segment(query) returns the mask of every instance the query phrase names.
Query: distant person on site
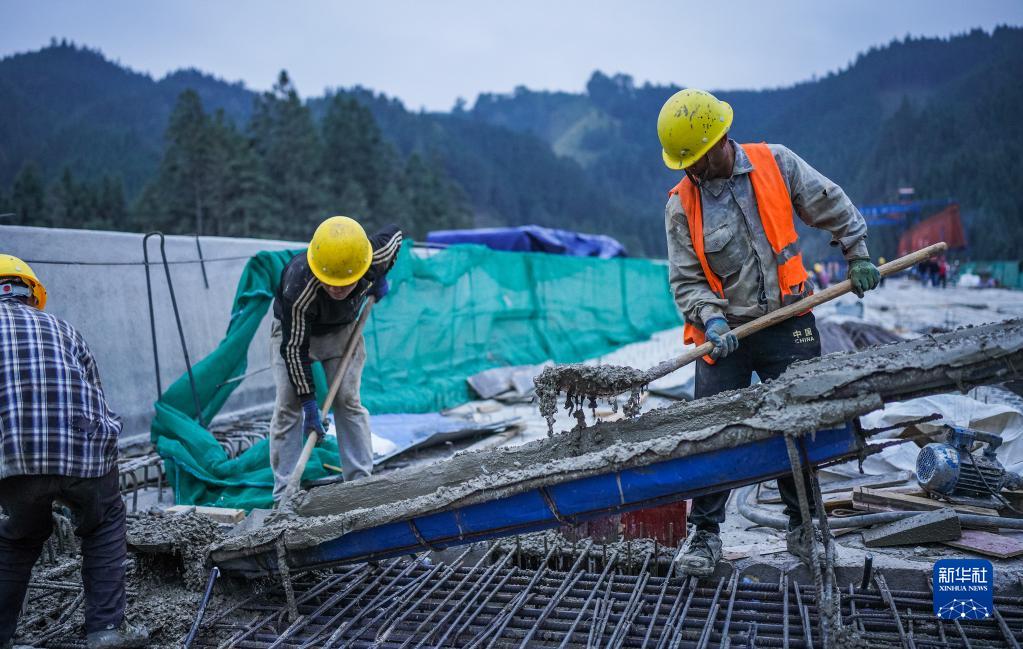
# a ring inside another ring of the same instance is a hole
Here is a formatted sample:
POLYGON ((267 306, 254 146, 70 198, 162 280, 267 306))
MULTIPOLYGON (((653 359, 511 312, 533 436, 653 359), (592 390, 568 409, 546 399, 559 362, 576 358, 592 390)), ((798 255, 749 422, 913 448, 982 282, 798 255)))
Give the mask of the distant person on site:
MULTIPOLYGON (((687 89, 674 94, 661 108, 657 125, 665 165, 686 175, 670 192, 665 212, 670 284, 678 307, 685 320, 685 343, 700 344, 709 338, 716 346, 711 356, 696 362, 695 397, 701 398, 750 385, 754 371, 762 381, 774 380, 794 361, 818 357, 821 348, 813 314, 808 312, 752 335, 741 343, 730 329, 806 297, 812 290, 799 248, 795 214, 808 225, 829 231, 848 263, 848 275, 858 296, 878 285, 879 275, 868 254, 866 221, 841 189, 784 146, 773 144, 739 144, 726 136, 733 121, 733 108, 703 90, 687 89)), ((724 520, 729 490, 694 498, 690 521, 695 529, 675 560, 682 571, 695 576, 710 575, 721 556, 720 525, 724 520)), ((811 539, 804 539, 795 483, 789 473, 777 480, 789 521, 788 550, 808 562, 811 539)))
POLYGON ((85 341, 71 325, 43 311, 48 297, 43 284, 24 260, 0 253, 0 475, 0 505, 7 517, 0 519, 0 647, 11 647, 33 567, 53 529, 53 501, 64 503, 73 514, 76 534, 81 540, 87 645, 90 649, 145 646, 149 636, 146 630, 125 622, 125 563, 127 555, 124 505, 121 498, 116 462, 121 419, 108 408, 95 361, 85 341))
POLYGON ((827 288, 830 284, 830 277, 823 264, 817 262, 814 266, 814 274, 817 287, 822 289, 827 288))
POLYGON ((936 285, 939 284, 943 289, 947 288, 949 267, 945 257, 941 255, 936 262, 937 268, 936 276, 937 278, 936 285))
MULTIPOLYGON (((316 229, 307 251, 294 256, 283 270, 273 305, 274 319, 271 328, 271 359, 277 394, 270 429, 270 456, 275 482, 273 494, 275 502, 279 500, 301 453, 305 433, 324 431, 315 397, 312 370, 312 361, 321 361, 328 377, 333 377, 367 295, 381 300, 388 290, 386 275, 394 263, 402 242, 402 232, 395 226, 388 227, 369 238, 360 224, 350 217, 335 216, 326 220, 316 229)), ((373 463, 368 411, 360 403, 360 385, 366 354, 364 341, 359 339, 333 404, 343 476, 347 482, 371 475, 373 463)))

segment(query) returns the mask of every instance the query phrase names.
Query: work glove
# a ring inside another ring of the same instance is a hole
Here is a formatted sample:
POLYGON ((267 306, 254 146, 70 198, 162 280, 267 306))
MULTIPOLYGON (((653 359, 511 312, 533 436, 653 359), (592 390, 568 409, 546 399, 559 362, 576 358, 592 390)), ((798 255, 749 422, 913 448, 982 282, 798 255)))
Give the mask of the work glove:
POLYGON ((380 302, 389 292, 389 283, 386 277, 381 277, 372 283, 368 291, 368 295, 374 297, 376 302, 380 302))
POLYGON ((873 289, 877 287, 880 281, 880 274, 876 266, 868 259, 850 259, 848 269, 848 277, 851 282, 853 291, 858 297, 862 298, 865 292, 873 289))
POLYGON ((715 360, 725 357, 736 350, 739 344, 738 338, 730 329, 726 321, 723 317, 714 317, 705 323, 705 329, 706 337, 714 344, 715 348, 710 355, 715 360))
POLYGON ((304 422, 303 433, 308 434, 316 433, 322 440, 325 432, 320 417, 319 408, 315 399, 308 399, 302 403, 304 422))

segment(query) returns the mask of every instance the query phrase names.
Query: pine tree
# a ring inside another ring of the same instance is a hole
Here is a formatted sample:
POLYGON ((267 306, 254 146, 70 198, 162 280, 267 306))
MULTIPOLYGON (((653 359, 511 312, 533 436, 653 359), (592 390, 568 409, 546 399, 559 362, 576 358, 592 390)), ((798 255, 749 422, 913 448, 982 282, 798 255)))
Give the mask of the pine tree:
POLYGON ((395 169, 389 166, 395 157, 389 144, 384 142, 379 128, 370 111, 353 98, 337 93, 330 100, 322 125, 323 143, 323 168, 331 198, 339 200, 349 186, 350 181, 355 181, 364 191, 368 207, 375 205, 380 198, 388 174, 393 174, 395 169))
POLYGON ((412 220, 411 231, 415 238, 424 239, 427 232, 439 229, 453 229, 471 227, 472 217, 464 198, 444 176, 429 165, 417 154, 412 154, 406 163, 404 186, 408 194, 412 220))
POLYGON ((10 206, 9 210, 16 215, 5 221, 10 224, 43 226, 48 224, 46 218, 45 191, 42 179, 38 169, 34 163, 28 162, 21 169, 14 180, 9 201, 10 206))
POLYGON ((205 232, 206 213, 210 199, 210 175, 213 168, 213 155, 211 149, 209 119, 196 92, 190 89, 182 92, 170 118, 166 135, 166 147, 159 180, 163 186, 162 199, 168 202, 164 212, 173 218, 174 230, 191 230, 200 235, 205 232))
POLYGON ((102 180, 97 193, 97 218, 103 228, 116 229, 123 228, 127 218, 127 209, 124 196, 123 183, 120 177, 114 177, 107 175, 102 180))
POLYGON ((370 211, 366 193, 362 186, 354 179, 349 179, 341 193, 333 205, 338 214, 349 216, 358 221, 369 232, 375 230, 378 226, 370 216, 370 211))
POLYGON ((47 217, 45 225, 52 227, 59 227, 78 228, 82 227, 82 223, 78 220, 79 212, 78 204, 79 192, 69 168, 65 167, 60 177, 50 185, 46 195, 47 217))
POLYGON ((395 182, 387 182, 373 210, 373 221, 378 227, 393 223, 399 225, 403 230, 412 233, 413 213, 407 196, 395 182))
POLYGON ((249 132, 257 155, 262 164, 263 172, 270 182, 268 196, 273 208, 262 226, 277 235, 306 240, 315 227, 326 215, 328 202, 321 172, 321 142, 310 111, 300 100, 296 90, 286 72, 282 70, 273 89, 256 99, 254 113, 249 125, 249 132))

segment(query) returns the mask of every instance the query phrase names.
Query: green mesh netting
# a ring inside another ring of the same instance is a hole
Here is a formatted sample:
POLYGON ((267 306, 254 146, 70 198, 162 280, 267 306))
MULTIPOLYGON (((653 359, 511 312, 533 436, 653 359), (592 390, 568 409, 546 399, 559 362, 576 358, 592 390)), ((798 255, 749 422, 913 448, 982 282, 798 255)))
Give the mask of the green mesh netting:
MULTIPOLYGON (((680 323, 667 282, 666 266, 649 260, 577 258, 538 253, 499 252, 472 245, 456 246, 424 256, 412 253, 411 242, 406 242, 390 275, 391 293, 374 308, 366 328, 367 362, 362 384, 362 401, 373 414, 438 411, 472 399, 466 380, 471 374, 496 366, 530 364, 545 361, 574 362, 597 356, 680 323)), ((177 503, 246 508, 270 507, 273 481, 266 439, 233 459, 194 417, 194 405, 187 373, 170 386, 156 404, 151 439, 164 460, 177 503)), ((297 251, 260 252, 249 261, 240 278, 227 333, 216 350, 192 367, 205 421, 210 422, 239 382, 224 382, 245 373, 248 348, 272 302, 282 269, 297 251)), ((331 438, 311 456, 303 477, 308 481, 326 476, 322 463, 339 464, 337 447, 331 438)), ((314 368, 318 397, 324 399, 326 381, 319 363, 314 368)))

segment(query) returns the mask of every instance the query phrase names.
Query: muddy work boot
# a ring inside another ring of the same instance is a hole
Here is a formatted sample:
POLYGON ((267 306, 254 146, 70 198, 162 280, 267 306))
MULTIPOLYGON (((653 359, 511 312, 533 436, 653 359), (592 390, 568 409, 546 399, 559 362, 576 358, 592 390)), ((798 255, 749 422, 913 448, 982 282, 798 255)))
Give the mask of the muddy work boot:
POLYGON ((125 621, 119 627, 105 629, 87 634, 87 649, 133 649, 142 648, 147 645, 149 637, 148 631, 144 626, 132 625, 125 621))
POLYGON ((677 567, 683 574, 698 577, 705 577, 711 575, 722 555, 722 546, 720 537, 716 534, 701 530, 696 530, 689 538, 674 560, 677 567))
MULTIPOLYGON (((798 558, 807 566, 811 565, 812 555, 811 545, 806 542, 806 536, 802 527, 800 526, 786 532, 786 543, 788 552, 798 558)), ((825 559, 825 553, 822 540, 823 541, 820 531, 815 528, 812 541, 817 547, 818 561, 822 563, 825 559)))

